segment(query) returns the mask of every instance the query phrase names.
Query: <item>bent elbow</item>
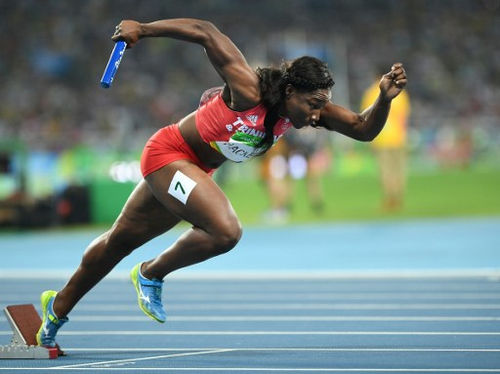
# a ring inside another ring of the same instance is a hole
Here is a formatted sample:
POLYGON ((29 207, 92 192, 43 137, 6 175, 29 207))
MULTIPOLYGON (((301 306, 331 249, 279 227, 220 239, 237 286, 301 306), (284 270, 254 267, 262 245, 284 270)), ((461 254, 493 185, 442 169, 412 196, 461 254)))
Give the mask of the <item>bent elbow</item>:
POLYGON ((212 38, 214 34, 218 33, 222 33, 219 30, 212 22, 204 20, 198 20, 194 27, 196 30, 198 35, 198 39, 199 43, 204 44, 206 44, 212 38))
POLYGON ((355 139, 362 142, 369 142, 373 141, 378 134, 378 132, 370 131, 370 127, 367 123, 365 119, 360 115, 358 115, 356 119, 356 123, 354 124, 353 128, 357 130, 356 132, 355 139))
POLYGON ((210 21, 206 20, 198 20, 197 24, 196 25, 199 29, 204 31, 208 33, 214 30, 218 30, 216 26, 210 21))

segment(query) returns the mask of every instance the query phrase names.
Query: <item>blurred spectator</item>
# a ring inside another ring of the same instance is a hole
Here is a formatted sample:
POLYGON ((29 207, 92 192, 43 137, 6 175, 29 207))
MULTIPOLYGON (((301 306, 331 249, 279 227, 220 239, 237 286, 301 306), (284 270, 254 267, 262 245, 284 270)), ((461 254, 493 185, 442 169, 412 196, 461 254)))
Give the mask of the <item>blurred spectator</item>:
MULTIPOLYGON (((0 32, 8 37, 2 38, 0 52, 0 98, 0 139, 19 139, 28 149, 59 152, 82 143, 97 150, 141 150, 149 134, 164 124, 176 122, 180 115, 196 108, 201 92, 220 83, 220 79, 205 62, 202 51, 194 46, 170 40, 154 40, 126 53, 111 90, 102 90, 98 83, 112 47, 110 36, 120 19, 132 17, 146 21, 177 16, 211 19, 233 38, 249 58, 267 64, 279 55, 275 41, 278 34, 285 43, 299 34, 304 43, 327 45, 333 50, 330 66, 338 83, 347 82, 342 92, 349 92, 345 105, 352 108, 359 103, 349 103, 349 98, 359 98, 372 76, 370 68, 386 60, 401 60, 412 77, 411 85, 413 114, 412 127, 417 131, 441 127, 445 116, 454 124, 456 118, 463 118, 491 134, 497 134, 500 121, 500 47, 500 2, 496 0, 310 0, 289 0, 285 7, 280 0, 256 0, 172 1, 92 0, 72 2, 53 0, 0 1, 0 32)), ((486 136, 486 141, 498 141, 496 137, 486 136)))
POLYGON ((270 208, 263 217, 266 222, 279 224, 288 222, 290 212, 293 208, 294 186, 296 181, 305 178, 308 200, 311 208, 315 214, 321 215, 325 207, 324 191, 321 184, 323 175, 330 169, 332 153, 330 149, 329 138, 325 130, 306 127, 305 128, 289 130, 277 144, 262 156, 261 167, 261 177, 264 182, 269 199, 270 208))
POLYGON ((288 166, 287 153, 288 155, 288 144, 283 136, 277 143, 260 158, 260 176, 269 199, 269 209, 264 214, 263 219, 265 223, 281 224, 286 223, 289 218, 289 212, 292 194, 289 183, 288 166))
MULTIPOLYGON (((384 210, 392 211, 401 209, 404 202, 404 197, 406 186, 407 172, 406 168, 407 162, 407 142, 408 122, 410 114, 410 102, 407 90, 403 90, 391 103, 391 109, 384 127, 378 136, 373 140, 371 144, 374 150, 378 164, 378 168, 382 191, 382 206, 384 210)), ((381 75, 379 75, 375 81, 365 92, 362 99, 361 110, 364 110, 376 100, 380 92, 379 85, 381 75)), ((382 67, 378 72, 384 74, 390 70, 388 69, 382 70, 382 67)))
POLYGON ((324 192, 322 186, 322 177, 327 173, 331 166, 332 154, 330 149, 329 134, 323 129, 317 129, 310 127, 306 127, 298 130, 295 129, 286 133, 289 152, 288 156, 290 173, 293 179, 297 179, 306 178, 306 186, 310 205, 312 210, 317 214, 321 214, 325 208, 325 201, 324 192))

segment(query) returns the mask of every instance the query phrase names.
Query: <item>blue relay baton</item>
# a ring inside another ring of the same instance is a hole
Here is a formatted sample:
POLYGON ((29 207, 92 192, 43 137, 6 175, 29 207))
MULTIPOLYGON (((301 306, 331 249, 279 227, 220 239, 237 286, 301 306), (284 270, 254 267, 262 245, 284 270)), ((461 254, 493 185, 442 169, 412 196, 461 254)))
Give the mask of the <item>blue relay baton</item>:
POLYGON ((125 40, 116 42, 109 59, 100 82, 100 83, 103 88, 109 88, 112 83, 119 66, 125 50, 127 46, 125 40))

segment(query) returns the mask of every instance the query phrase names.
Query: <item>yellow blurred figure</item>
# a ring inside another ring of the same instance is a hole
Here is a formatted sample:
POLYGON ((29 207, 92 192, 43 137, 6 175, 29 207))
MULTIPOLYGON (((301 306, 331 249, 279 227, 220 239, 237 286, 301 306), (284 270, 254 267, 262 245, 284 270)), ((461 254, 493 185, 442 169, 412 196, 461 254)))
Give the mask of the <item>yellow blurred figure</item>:
MULTIPOLYGON (((382 131, 371 143, 377 158, 383 197, 382 204, 384 209, 389 210, 397 210, 402 207, 406 188, 407 136, 410 111, 410 97, 405 89, 392 102, 390 111, 385 125, 382 131)), ((364 92, 361 104, 362 109, 367 108, 376 99, 380 92, 379 85, 379 79, 364 92)))

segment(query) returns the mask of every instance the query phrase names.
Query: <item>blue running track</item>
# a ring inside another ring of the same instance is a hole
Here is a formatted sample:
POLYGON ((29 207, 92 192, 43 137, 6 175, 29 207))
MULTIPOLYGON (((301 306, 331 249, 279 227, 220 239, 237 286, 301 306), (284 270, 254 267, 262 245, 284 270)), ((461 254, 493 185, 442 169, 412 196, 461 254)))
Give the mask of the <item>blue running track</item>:
MULTIPOLYGON (((135 292, 126 274, 136 262, 150 258, 168 246, 183 230, 178 229, 152 241, 128 257, 78 304, 57 339, 68 355, 55 360, 0 360, 0 373, 104 372, 163 373, 500 373, 500 218, 457 219, 372 223, 328 224, 317 226, 294 226, 246 229, 236 249, 227 254, 173 274, 165 281, 164 298, 168 315, 166 324, 159 324, 145 317, 137 306, 135 292)), ((9 233, 0 236, 0 308, 13 304, 33 303, 39 309, 39 293, 46 289, 60 289, 76 266, 86 245, 99 233, 95 231, 9 233)), ((0 345, 9 343, 11 334, 6 318, 0 317, 0 345)))

